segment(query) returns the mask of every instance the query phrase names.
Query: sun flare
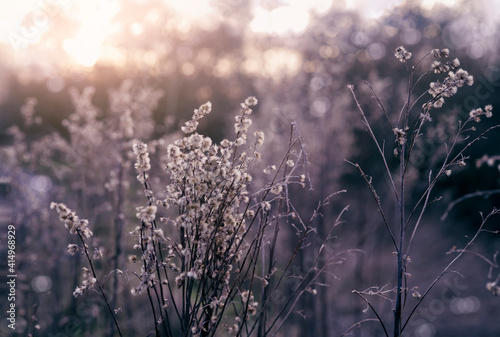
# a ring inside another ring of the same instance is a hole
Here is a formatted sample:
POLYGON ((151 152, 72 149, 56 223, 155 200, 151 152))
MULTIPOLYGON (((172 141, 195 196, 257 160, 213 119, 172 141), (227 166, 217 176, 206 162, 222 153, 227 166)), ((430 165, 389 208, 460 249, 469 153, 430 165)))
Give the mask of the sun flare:
MULTIPOLYGON (((218 1, 196 0, 159 0, 161 6, 149 8, 146 4, 144 13, 127 10, 134 7, 138 2, 150 3, 142 0, 87 0, 83 1, 65 0, 18 0, 15 5, 0 1, 0 44, 4 44, 16 57, 12 57, 13 63, 24 63, 19 55, 24 55, 24 60, 35 63, 42 62, 41 54, 52 62, 55 58, 62 67, 79 68, 92 68, 98 63, 125 66, 142 62, 147 59, 147 64, 157 64, 154 53, 160 53, 169 48, 168 39, 164 40, 166 44, 148 52, 147 58, 141 41, 146 41, 148 32, 169 37, 182 38, 197 28, 207 31, 217 26, 218 21, 231 20, 230 13, 225 9, 242 4, 236 1, 231 5, 223 6, 218 1)), ((250 21, 249 32, 284 36, 304 33, 311 21, 334 9, 359 11, 365 17, 376 19, 393 7, 399 5, 403 0, 281 0, 277 1, 259 0, 249 0, 246 14, 250 21)), ((459 0, 422 0, 422 8, 430 10, 438 5, 453 7, 458 5, 459 0)), ((492 9, 484 16, 492 22, 498 22, 498 16, 494 15, 500 5, 492 3, 492 9)))
POLYGON ((294 0, 286 0, 283 5, 270 10, 264 8, 259 6, 255 8, 254 18, 251 24, 251 29, 255 32, 276 34, 280 35, 288 32, 297 33, 303 32, 309 23, 311 11, 320 12, 324 12, 331 6, 332 2, 331 0, 315 0, 306 2, 294 0))
POLYGON ((110 22, 120 9, 118 2, 113 0, 107 1, 92 0, 81 4, 76 10, 75 16, 82 24, 77 34, 73 38, 67 39, 63 42, 63 48, 74 62, 85 67, 92 67, 97 61, 101 54, 101 49, 106 37, 110 22))

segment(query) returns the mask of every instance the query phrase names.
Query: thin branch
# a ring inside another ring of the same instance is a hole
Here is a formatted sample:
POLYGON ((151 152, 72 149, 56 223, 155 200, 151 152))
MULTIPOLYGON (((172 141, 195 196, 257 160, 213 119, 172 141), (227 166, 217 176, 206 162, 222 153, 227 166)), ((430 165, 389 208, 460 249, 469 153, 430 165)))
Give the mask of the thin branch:
POLYGON ((370 88, 370 89, 374 95, 386 118, 388 122, 391 129, 392 131, 393 127, 392 124, 386 111, 379 97, 376 93, 371 85, 366 81, 363 82, 370 88))
POLYGON ((450 211, 459 203, 467 199, 481 196, 486 198, 491 195, 500 193, 500 189, 496 189, 492 190, 484 191, 479 191, 471 193, 466 194, 463 196, 451 202, 444 213, 439 220, 443 221, 446 219, 450 211))
POLYGON ((359 170, 361 174, 368 186, 377 204, 378 209, 383 219, 384 223, 393 243, 394 247, 398 250, 398 246, 395 239, 394 235, 388 223, 384 213, 381 205, 380 198, 376 192, 371 182, 367 177, 364 172, 361 168, 359 164, 350 162, 346 160, 348 163, 354 166, 359 170))
MULTIPOLYGON (((421 222, 421 220, 429 203, 430 192, 430 188, 427 194, 426 192, 426 197, 423 205, 418 218, 412 232, 408 245, 405 255, 406 257, 409 255, 416 232, 421 222)), ((431 170, 429 173, 429 184, 431 184, 431 180, 432 172, 431 170)), ((408 224, 407 222, 405 225, 405 229, 408 224)))
POLYGON ((397 201, 399 202, 399 198, 395 184, 384 153, 374 133, 371 128, 369 123, 363 110, 354 92, 354 88, 351 84, 348 87, 352 94, 358 109, 362 116, 365 125, 371 138, 372 138, 376 145, 379 153, 383 161, 385 168, 387 174, 390 180, 393 191, 395 195, 397 201))
POLYGON ((460 253, 449 263, 430 285, 425 292, 420 298, 410 313, 401 330, 402 332, 406 326, 417 309, 428 294, 433 288, 438 281, 448 272, 451 267, 464 253, 473 243, 483 228, 488 219, 492 216, 500 213, 500 209, 493 209, 484 219, 482 216, 482 221, 480 226, 473 237, 466 245, 460 253))
POLYGON ((495 262, 490 260, 483 255, 479 253, 462 249, 458 249, 455 247, 454 247, 446 254, 459 253, 467 253, 475 256, 478 257, 494 268, 499 268, 499 267, 498 263, 495 262))
POLYGON ((374 313, 376 315, 377 319, 380 323, 383 329, 386 336, 387 337, 389 337, 389 335, 383 321, 375 309, 364 296, 357 291, 353 289, 353 293, 357 294, 358 296, 362 298, 371 309, 374 313))
POLYGON ((338 337, 342 337, 346 335, 351 331, 356 328, 360 328, 362 323, 368 322, 371 321, 379 321, 378 319, 374 318, 368 318, 359 321, 355 323, 350 327, 343 333, 338 337))

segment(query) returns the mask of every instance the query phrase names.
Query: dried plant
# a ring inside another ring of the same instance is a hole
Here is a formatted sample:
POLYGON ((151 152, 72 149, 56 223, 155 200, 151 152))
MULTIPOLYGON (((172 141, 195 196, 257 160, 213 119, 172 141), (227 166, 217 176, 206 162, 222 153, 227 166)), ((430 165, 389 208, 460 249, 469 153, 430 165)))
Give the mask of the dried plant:
MULTIPOLYGON (((164 160, 169 182, 166 186, 156 186, 159 180, 150 178, 151 160, 147 143, 135 142, 133 148, 137 178, 144 192, 146 204, 135 209, 139 224, 128 234, 136 240, 133 248, 139 252, 128 257, 130 261, 139 265, 141 271, 126 271, 135 275, 131 282, 132 295, 147 296, 151 310, 151 334, 158 336, 217 336, 221 334, 266 336, 276 334, 293 311, 302 295, 306 293, 316 294, 316 287, 324 285, 318 282, 318 277, 332 264, 341 259, 340 255, 327 257, 323 248, 314 254, 314 264, 305 271, 295 269, 294 261, 300 251, 306 248, 311 237, 315 232, 313 222, 333 195, 319 203, 308 221, 302 219, 288 197, 290 185, 305 186, 307 173, 299 173, 300 168, 307 170, 306 154, 296 127, 292 123, 288 149, 279 163, 263 166, 268 179, 264 186, 252 186, 253 173, 259 168, 260 147, 264 148, 264 132, 256 132, 249 136, 252 108, 258 100, 250 96, 244 102, 234 125, 235 141, 225 139, 217 144, 197 132, 199 121, 211 112, 212 107, 210 101, 196 109, 193 116, 181 129, 185 135, 166 147, 164 160), (290 231, 296 245, 285 261, 278 261, 275 251, 279 245, 280 231, 290 231), (285 289, 293 295, 285 301, 276 302, 276 296, 285 289), (290 287, 289 279, 299 280, 290 287), (316 267, 321 259, 322 268, 316 267)), ((110 312, 120 336, 118 308, 114 308, 105 296, 84 240, 92 235, 85 220, 80 220, 63 204, 53 203, 66 227, 80 238, 81 246, 70 244, 67 251, 73 254, 80 249, 86 256, 92 270, 84 269, 84 286, 75 288, 75 298, 96 285, 110 312)), ((347 206, 330 226, 332 231, 339 224, 347 206)), ((331 237, 331 230, 327 238, 318 238, 324 245, 331 237)))
MULTIPOLYGON (((408 64, 413 54, 401 46, 396 49, 395 57, 405 65, 408 75, 407 94, 403 107, 393 117, 367 82, 387 120, 387 125, 392 131, 395 146, 389 154, 383 135, 377 134, 372 130, 366 114, 356 96, 353 85, 348 85, 368 133, 374 144, 388 179, 393 201, 380 197, 375 188, 373 179, 359 164, 350 162, 359 172, 366 183, 381 215, 387 233, 392 243, 396 260, 396 286, 392 288, 371 287, 364 291, 352 291, 362 298, 373 312, 380 323, 386 336, 390 335, 389 329, 382 315, 369 300, 369 296, 378 296, 391 302, 395 321, 392 336, 400 337, 416 310, 432 289, 476 239, 479 233, 485 230, 484 225, 489 218, 500 212, 496 208, 483 218, 476 233, 461 250, 455 250, 459 253, 430 284, 422 294, 410 285, 408 267, 411 255, 416 253, 414 247, 416 233, 422 224, 424 215, 430 204, 441 198, 432 199, 434 187, 439 180, 450 176, 454 171, 465 165, 467 160, 466 151, 475 143, 485 138, 487 134, 500 126, 491 126, 482 131, 477 131, 474 123, 480 123, 483 116, 489 119, 492 115, 492 105, 472 110, 468 116, 458 116, 455 134, 443 143, 444 153, 442 159, 437 152, 435 160, 439 163, 436 171, 429 170, 426 187, 415 201, 408 197, 409 193, 407 186, 410 180, 411 159, 417 144, 427 137, 432 137, 429 126, 447 98, 455 95, 460 87, 473 85, 473 77, 465 70, 461 68, 459 60, 435 61, 431 64, 430 69, 418 75, 417 70, 427 57, 432 56, 437 59, 443 60, 449 57, 449 49, 435 49, 427 53, 413 65, 408 64), (437 74, 444 74, 444 78, 430 82, 429 89, 419 95, 415 92, 420 82, 432 73, 437 74), (398 221, 393 223, 387 215, 390 209, 398 213, 398 221), (395 156, 398 160, 397 169, 392 169, 391 161, 395 156), (416 298, 416 302, 409 301, 409 295, 416 298)), ((491 288, 497 285, 493 282, 491 288)))

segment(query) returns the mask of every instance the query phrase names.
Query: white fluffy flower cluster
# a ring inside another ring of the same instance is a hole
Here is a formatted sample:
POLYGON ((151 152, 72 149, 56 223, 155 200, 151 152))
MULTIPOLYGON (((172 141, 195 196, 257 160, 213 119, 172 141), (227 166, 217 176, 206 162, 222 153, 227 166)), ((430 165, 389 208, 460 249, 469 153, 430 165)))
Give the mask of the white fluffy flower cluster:
POLYGON ((394 55, 399 61, 403 63, 407 61, 406 60, 410 59, 412 55, 412 53, 407 51, 403 46, 401 46, 397 48, 394 55))
MULTIPOLYGON (((434 61, 431 66, 431 71, 437 74, 449 72, 442 82, 439 81, 431 82, 428 92, 432 97, 432 99, 423 104, 422 108, 426 111, 420 116, 425 120, 431 120, 430 118, 429 111, 433 108, 440 108, 445 104, 445 99, 456 94, 459 88, 465 85, 471 86, 474 82, 473 77, 465 70, 460 68, 460 61, 456 58, 443 64, 439 61, 434 61)), ((449 49, 438 50, 440 49, 435 49, 430 52, 436 58, 447 58, 449 55, 449 49)))
MULTIPOLYGON (((183 262, 185 273, 176 278, 177 285, 181 286, 186 279, 198 279, 204 276, 229 282, 229 267, 237 261, 243 250, 242 236, 246 229, 245 222, 247 215, 240 211, 240 205, 249 201, 247 184, 252 178, 249 172, 250 163, 256 160, 256 152, 250 149, 242 150, 239 146, 246 142, 248 130, 251 123, 249 116, 253 110, 249 108, 257 103, 256 98, 248 98, 242 105, 241 114, 237 117, 235 127, 236 141, 223 140, 220 144, 214 144, 210 138, 202 136, 196 132, 197 121, 211 111, 211 106, 208 102, 197 109, 190 125, 186 124, 184 132, 189 134, 167 147, 167 171, 170 175, 171 182, 166 188, 166 198, 157 201, 158 204, 168 208, 174 205, 179 211, 179 215, 171 221, 178 229, 181 234, 180 243, 169 245, 170 258, 176 256, 183 262)), ((259 133, 255 142, 261 144, 264 136, 259 133)))
POLYGON ((136 212, 137 210, 136 217, 144 222, 144 223, 149 224, 154 220, 155 220, 157 208, 155 205, 151 205, 153 206, 141 207, 137 207, 136 212))
POLYGON ((84 267, 82 269, 83 273, 83 277, 82 286, 80 287, 76 287, 72 295, 76 298, 82 295, 87 290, 93 288, 97 281, 97 280, 93 275, 88 268, 84 267))
POLYGON ((186 122, 184 126, 180 128, 184 133, 189 134, 196 131, 197 128, 199 123, 198 120, 204 117, 211 112, 212 107, 211 102, 207 102, 201 106, 197 109, 194 110, 194 113, 192 119, 186 122))
POLYGON ((257 311, 258 306, 258 302, 255 302, 253 293, 247 290, 246 290, 241 293, 241 298, 243 306, 243 307, 247 307, 247 313, 250 315, 255 315, 257 311))
POLYGON ((149 154, 147 150, 147 144, 142 143, 140 144, 133 144, 133 151, 136 158, 136 162, 134 166, 138 173, 137 179, 142 183, 143 183, 149 178, 146 172, 150 170, 151 168, 149 154))
POLYGON ((493 116, 492 111, 493 108, 492 105, 486 105, 484 108, 484 110, 481 108, 474 109, 470 111, 469 116, 477 122, 480 122, 480 116, 484 115, 485 116, 488 118, 490 118, 493 116))
POLYGON ((456 72, 450 71, 445 79, 441 82, 438 81, 430 83, 430 89, 427 91, 434 97, 450 97, 456 94, 459 87, 461 87, 466 84, 470 87, 473 83, 473 76, 469 74, 466 70, 460 68, 456 72))
POLYGON ((59 216, 60 220, 64 223, 65 227, 69 230, 70 234, 76 235, 79 232, 88 239, 93 235, 92 231, 88 227, 88 219, 81 219, 77 216, 75 212, 68 208, 65 204, 52 202, 49 207, 56 210, 59 216))

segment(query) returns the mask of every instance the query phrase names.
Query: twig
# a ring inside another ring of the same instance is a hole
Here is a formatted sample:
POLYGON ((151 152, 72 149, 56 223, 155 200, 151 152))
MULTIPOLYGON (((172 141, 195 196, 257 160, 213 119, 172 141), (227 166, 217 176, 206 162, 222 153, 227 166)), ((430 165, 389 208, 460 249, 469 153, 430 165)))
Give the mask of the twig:
POLYGON ((446 219, 450 211, 459 203, 467 199, 475 197, 481 196, 486 198, 491 195, 500 193, 500 189, 496 189, 492 190, 484 191, 479 191, 471 193, 466 194, 463 196, 451 202, 448 206, 444 213, 439 220, 443 221, 446 219))
POLYGON ((392 241, 395 248, 398 249, 398 247, 393 233, 387 221, 381 205, 380 197, 379 197, 370 180, 361 168, 359 164, 350 162, 351 161, 345 161, 354 166, 359 170, 361 174, 368 186, 371 192, 371 193, 377 204, 378 210, 382 217, 387 230, 390 236, 392 241))
POLYGON ((383 329, 386 336, 387 337, 389 337, 389 335, 383 321, 375 309, 364 296, 357 291, 355 290, 353 290, 353 294, 354 293, 361 297, 371 309, 374 313, 376 315, 377 319, 380 323, 383 329))
POLYGON ((373 321, 379 321, 378 319, 374 318, 368 318, 359 321, 355 323, 350 327, 343 333, 338 337, 342 337, 346 335, 352 330, 358 327, 361 327, 361 324, 366 322, 373 321))
POLYGON ((500 209, 494 209, 484 218, 482 216, 482 221, 480 226, 473 237, 466 245, 460 253, 449 263, 430 285, 425 292, 420 298, 410 313, 401 330, 403 331, 406 326, 415 312, 425 298, 438 281, 448 272, 451 267, 464 253, 473 243, 483 228, 488 219, 492 216, 500 213, 500 209))
POLYGON ((354 92, 354 88, 351 84, 348 87, 352 94, 358 109, 362 116, 365 125, 371 138, 372 138, 376 145, 385 167, 386 173, 387 173, 391 183, 391 185, 397 201, 399 202, 399 198, 395 184, 384 153, 373 131, 370 126, 365 114, 354 92))

